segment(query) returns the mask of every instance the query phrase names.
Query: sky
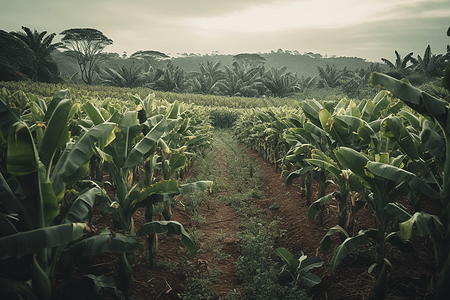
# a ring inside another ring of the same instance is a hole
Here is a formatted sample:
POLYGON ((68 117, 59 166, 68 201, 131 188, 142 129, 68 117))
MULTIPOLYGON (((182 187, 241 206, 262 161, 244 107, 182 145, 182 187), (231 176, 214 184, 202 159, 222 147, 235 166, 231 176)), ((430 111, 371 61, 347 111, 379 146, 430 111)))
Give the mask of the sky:
POLYGON ((376 62, 384 58, 394 61, 396 49, 402 57, 411 52, 422 57, 428 44, 434 54, 445 53, 450 41, 446 34, 450 24, 450 0, 192 0, 78 0, 74 1, 58 0, 0 0, 0 29, 7 31, 21 31, 22 26, 41 32, 56 33, 55 42, 62 37, 59 33, 68 28, 95 28, 114 41, 113 45, 107 46, 104 51, 131 54, 140 50, 156 50, 175 57, 180 53, 191 53, 210 54, 214 51, 224 54, 253 53, 269 53, 278 49, 294 51, 319 53, 323 55, 357 57, 376 62))

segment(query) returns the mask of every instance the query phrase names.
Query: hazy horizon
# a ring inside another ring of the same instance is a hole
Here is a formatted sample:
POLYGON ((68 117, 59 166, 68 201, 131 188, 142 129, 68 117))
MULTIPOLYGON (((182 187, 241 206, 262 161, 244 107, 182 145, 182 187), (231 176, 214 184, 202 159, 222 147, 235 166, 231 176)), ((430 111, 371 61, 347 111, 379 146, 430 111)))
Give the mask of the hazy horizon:
POLYGON ((115 0, 80 1, 72 2, 44 0, 40 1, 26 0, 7 1, 1 0, 0 29, 7 31, 21 31, 21 26, 57 34, 55 42, 61 38, 60 31, 71 28, 96 28, 114 41, 113 45, 106 47, 104 51, 131 54, 140 50, 157 50, 172 56, 182 53, 210 54, 216 51, 223 55, 243 53, 268 53, 279 49, 297 51, 301 54, 311 52, 331 56, 359 57, 371 61, 381 61, 382 57, 395 61, 395 49, 403 56, 411 52, 422 57, 427 46, 431 46, 432 53, 445 53, 450 40, 446 35, 450 22, 450 0, 381 0, 377 1, 341 0, 240 0, 218 1, 195 0, 149 1, 138 0, 127 2, 115 0))

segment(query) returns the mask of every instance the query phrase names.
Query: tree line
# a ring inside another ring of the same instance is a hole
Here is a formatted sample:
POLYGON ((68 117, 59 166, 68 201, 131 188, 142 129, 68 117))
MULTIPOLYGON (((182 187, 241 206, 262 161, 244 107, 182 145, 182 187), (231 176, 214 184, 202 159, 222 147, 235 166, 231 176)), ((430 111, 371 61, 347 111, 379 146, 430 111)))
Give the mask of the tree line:
POLYGON ((23 32, 7 32, 0 30, 0 81, 27 80, 55 83, 63 81, 56 62, 50 54, 60 48, 63 54, 74 59, 79 67, 79 75, 84 85, 100 84, 121 87, 145 87, 155 90, 171 92, 254 97, 272 96, 277 97, 285 97, 314 88, 340 88, 345 95, 354 98, 365 97, 373 93, 373 88, 368 84, 371 72, 382 72, 399 79, 407 77, 413 84, 421 84, 442 76, 442 71, 450 57, 449 46, 444 54, 433 54, 429 45, 425 50, 423 57, 419 55, 415 59, 412 52, 403 57, 395 50, 396 60, 392 61, 382 57, 383 64, 373 63, 368 67, 351 71, 346 68, 340 69, 329 63, 325 67, 317 66, 319 77, 298 76, 297 73, 289 72, 286 67, 268 68, 264 65, 266 59, 258 54, 244 53, 233 55, 233 64, 223 66, 220 60, 200 63, 198 72, 187 72, 171 62, 170 57, 164 53, 152 50, 138 51, 128 57, 102 51, 109 45, 113 44, 113 40, 107 37, 100 30, 89 28, 71 28, 63 31, 61 42, 52 43, 56 33, 47 35, 47 31, 39 32, 22 26, 23 32), (114 57, 116 63, 110 63, 114 57))

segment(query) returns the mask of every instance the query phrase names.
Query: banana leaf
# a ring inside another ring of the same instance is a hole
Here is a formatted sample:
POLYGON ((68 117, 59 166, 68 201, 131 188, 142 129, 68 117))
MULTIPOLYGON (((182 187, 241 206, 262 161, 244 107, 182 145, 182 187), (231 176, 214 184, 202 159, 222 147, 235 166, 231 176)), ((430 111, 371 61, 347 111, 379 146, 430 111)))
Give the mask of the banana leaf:
POLYGON ((50 249, 54 247, 67 244, 81 237, 87 225, 84 223, 74 223, 70 224, 66 224, 37 229, 19 233, 0 238, 0 259, 5 259, 13 257, 19 257, 28 254, 33 253, 45 248, 50 249))
POLYGON ((90 158, 96 151, 95 146, 101 148, 107 145, 113 141, 115 137, 115 133, 117 125, 113 123, 105 122, 91 128, 73 143, 68 143, 64 151, 53 169, 50 179, 53 185, 53 188, 58 198, 61 197, 64 192, 66 184, 73 183, 86 172, 90 158))
POLYGON ((53 97, 50 103, 49 104, 44 117, 43 122, 47 122, 51 117, 53 115, 54 111, 60 102, 65 99, 68 99, 68 94, 69 90, 67 89, 65 90, 61 90, 56 92, 53 97))
POLYGON ((148 153, 158 141, 165 132, 168 125, 168 121, 166 119, 162 119, 159 123, 152 128, 142 140, 138 142, 130 152, 126 159, 124 163, 123 168, 130 168, 140 163, 144 155, 148 153))
POLYGON ((196 256, 197 250, 194 241, 193 241, 180 223, 175 221, 155 221, 146 223, 136 232, 136 236, 139 237, 146 235, 153 235, 157 233, 163 233, 167 232, 170 235, 181 235, 181 241, 186 248, 192 256, 196 256))
POLYGON ((89 212, 92 212, 93 206, 96 200, 96 197, 106 197, 109 201, 109 198, 103 190, 97 187, 94 187, 83 193, 74 201, 66 213, 64 218, 62 224, 79 222, 83 220, 89 212))
POLYGON ((70 100, 62 100, 58 104, 49 120, 41 143, 38 152, 39 158, 44 165, 47 171, 48 177, 50 173, 50 169, 52 166, 53 158, 56 152, 61 148, 69 141, 68 122, 68 117, 72 107, 70 100))
POLYGON ((112 233, 108 229, 97 235, 87 238, 76 243, 62 251, 58 263, 61 266, 68 266, 73 265, 77 261, 88 256, 97 256, 103 253, 110 252, 116 252, 120 253, 125 252, 130 252, 144 247, 138 240, 136 237, 117 234, 112 233))
POLYGON ((422 194, 426 195, 432 199, 440 199, 440 194, 432 188, 422 180, 415 174, 394 166, 382 163, 376 162, 369 162, 366 167, 372 173, 377 176, 399 183, 406 182, 409 186, 411 190, 422 193, 422 194))
POLYGON ((1 138, 5 141, 7 141, 10 128, 13 124, 19 121, 20 121, 20 111, 17 109, 12 109, 5 103, 3 99, 0 99, 0 134, 1 138))
POLYGON ((105 120, 97 107, 96 107, 89 101, 84 104, 83 104, 82 108, 83 110, 93 122, 94 125, 98 125, 105 122, 105 120))
POLYGON ((332 200, 334 195, 334 191, 333 193, 328 194, 323 197, 322 197, 311 204, 308 210, 307 216, 310 220, 314 220, 315 217, 320 208, 321 207, 332 200))
POLYGON ((423 212, 416 212, 410 219, 406 221, 399 224, 400 229, 399 233, 400 237, 404 240, 408 240, 415 235, 421 236, 428 235, 436 237, 443 239, 447 231, 437 216, 428 214, 423 212))
POLYGON ((360 230, 357 235, 353 237, 349 237, 342 242, 335 250, 333 257, 330 262, 330 270, 333 274, 336 272, 337 268, 342 261, 352 252, 361 245, 366 244, 369 238, 374 238, 377 233, 377 229, 370 229, 368 230, 360 230))

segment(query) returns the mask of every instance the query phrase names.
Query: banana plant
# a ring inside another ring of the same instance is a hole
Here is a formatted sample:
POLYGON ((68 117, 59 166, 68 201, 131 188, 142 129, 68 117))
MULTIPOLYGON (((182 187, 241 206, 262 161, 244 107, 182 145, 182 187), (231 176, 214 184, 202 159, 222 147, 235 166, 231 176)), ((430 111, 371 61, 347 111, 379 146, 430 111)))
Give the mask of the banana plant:
POLYGON ((338 190, 323 196, 311 204, 308 210, 308 219, 313 220, 318 213, 319 217, 319 221, 323 222, 323 211, 324 205, 334 199, 338 200, 338 209, 337 213, 339 228, 347 234, 341 234, 341 243, 344 239, 343 236, 349 236, 353 226, 353 218, 357 211, 363 207, 366 203, 362 197, 356 197, 356 192, 359 196, 364 195, 364 189, 356 175, 349 170, 343 168, 338 162, 327 156, 322 152, 320 150, 314 149, 310 159, 304 159, 308 164, 316 166, 330 173, 334 178, 334 180, 329 180, 330 183, 339 188, 338 190), (347 201, 350 195, 352 205, 348 208, 347 201), (351 195, 352 188, 355 194, 351 195))
MULTIPOLYGON (((39 105, 29 104, 33 107, 29 116, 16 115, 2 100, 0 104, 2 120, 7 120, 1 124, 2 137, 7 143, 7 181, 1 175, 0 188, 2 196, 2 222, 6 227, 1 236, 1 245, 4 252, 0 259, 16 256, 33 255, 32 278, 31 277, 32 289, 21 283, 8 281, 7 286, 15 286, 25 293, 41 299, 49 299, 53 293, 52 286, 55 280, 56 264, 62 249, 69 243, 79 238, 87 225, 81 222, 91 209, 96 197, 105 195, 98 186, 80 194, 78 199, 66 210, 63 219, 59 221, 54 218, 61 212, 60 207, 67 185, 73 185, 85 174, 90 158, 94 153, 95 146, 106 146, 114 137, 115 124, 106 123, 85 131, 78 138, 70 140, 68 123, 79 107, 64 98, 68 92, 58 92, 48 106, 37 98, 33 98, 39 105), (9 131, 5 130, 9 125, 9 131)), ((1 279, 3 285, 5 280, 1 279)))
MULTIPOLYGON (((401 251, 417 253, 409 240, 401 241, 395 232, 389 232, 390 225, 396 220, 396 216, 400 214, 401 205, 393 205, 399 196, 410 190, 422 193, 432 193, 433 191, 413 173, 402 169, 405 156, 391 157, 387 154, 383 154, 372 156, 366 155, 350 148, 340 147, 335 150, 335 155, 341 165, 350 170, 359 177, 359 183, 371 190, 366 200, 374 218, 375 228, 360 231, 353 237, 348 236, 335 250, 334 255, 330 263, 331 272, 335 272, 340 262, 360 245, 368 242, 369 238, 375 240, 375 262, 368 270, 375 273, 376 281, 374 287, 375 296, 379 299, 384 299, 387 291, 386 282, 386 271, 387 265, 392 265, 385 256, 386 242, 399 247, 401 251), (387 171, 392 175, 402 179, 398 182, 388 179, 373 170, 378 167, 387 171)), ((327 253, 331 246, 331 236, 337 232, 345 233, 341 228, 332 227, 321 241, 321 253, 327 253)))
POLYGON ((280 271, 279 276, 283 278, 287 273, 288 281, 297 284, 298 284, 304 288, 310 288, 320 283, 321 281, 320 277, 310 272, 311 269, 322 266, 323 262, 320 258, 316 257, 309 257, 301 251, 296 255, 294 255, 286 249, 281 247, 281 248, 276 249, 276 253, 282 260, 282 266, 280 267, 280 271))
MULTIPOLYGON (((429 153, 439 161, 443 162, 437 173, 430 168, 418 158, 414 149, 405 148, 405 152, 419 167, 422 176, 434 194, 427 193, 427 196, 432 199, 438 211, 438 215, 430 215, 423 212, 417 212, 409 219, 400 224, 400 236, 404 239, 408 239, 414 235, 430 235, 435 245, 436 271, 434 278, 435 292, 436 299, 444 299, 450 291, 448 283, 450 279, 450 201, 450 129, 448 118, 449 112, 448 103, 432 96, 412 86, 404 81, 400 81, 383 74, 373 73, 371 77, 371 84, 385 88, 394 96, 400 99, 416 112, 425 117, 421 138, 429 153)), ((448 67, 444 73, 443 86, 449 87, 449 71, 448 67)), ((383 172, 380 176, 387 176, 383 172)))

